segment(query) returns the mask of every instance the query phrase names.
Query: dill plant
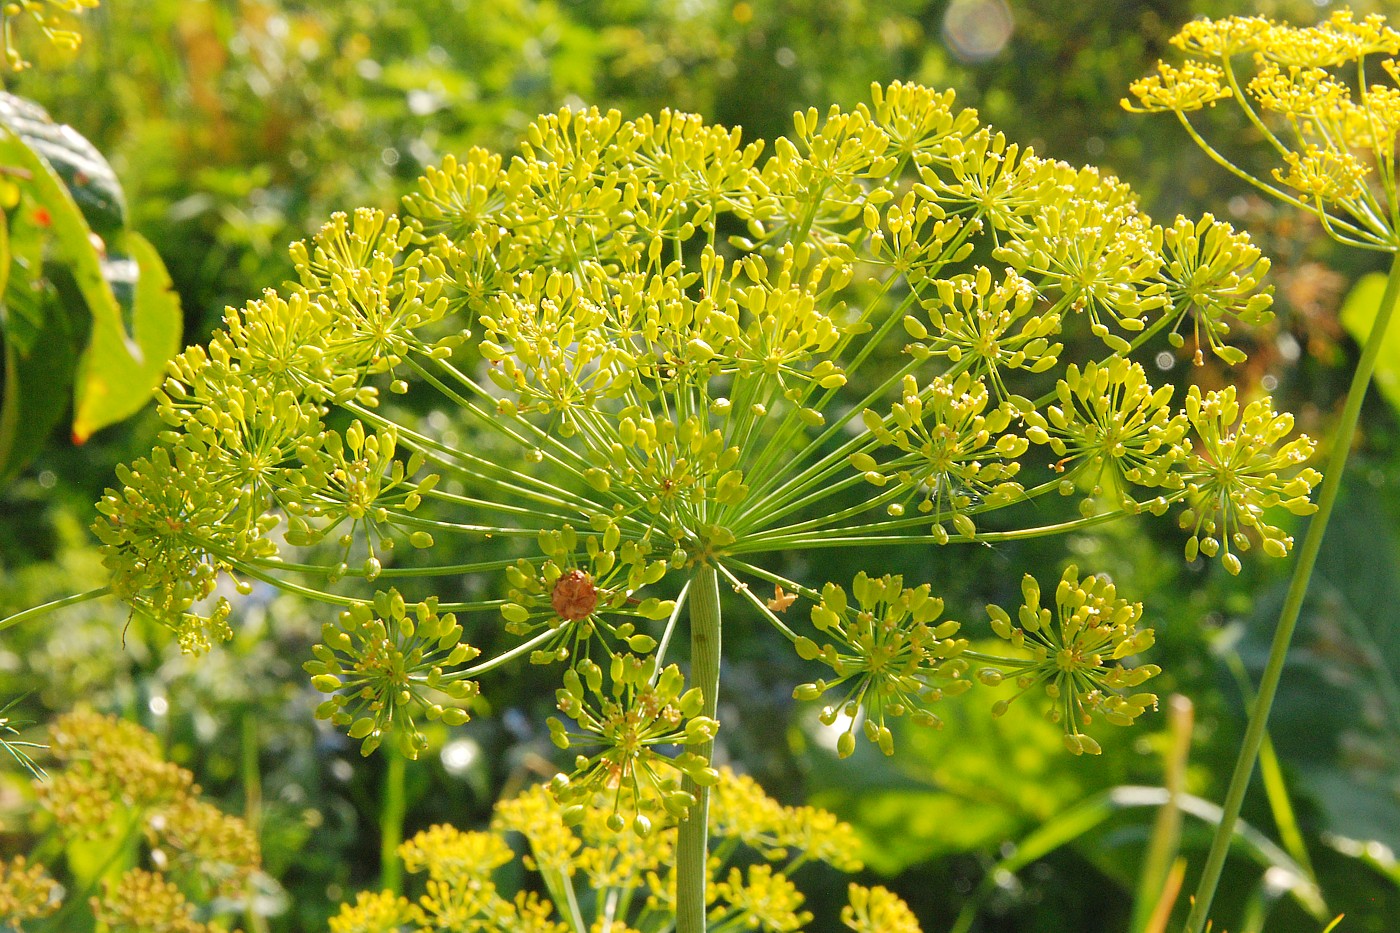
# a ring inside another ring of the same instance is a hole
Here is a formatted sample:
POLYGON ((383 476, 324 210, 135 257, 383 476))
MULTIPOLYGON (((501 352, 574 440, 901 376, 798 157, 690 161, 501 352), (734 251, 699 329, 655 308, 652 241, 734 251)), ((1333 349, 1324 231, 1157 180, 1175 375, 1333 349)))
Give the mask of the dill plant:
POLYGON ((1262 741, 1289 647, 1345 469, 1365 396, 1400 294, 1400 198, 1397 194, 1395 143, 1400 122, 1400 35, 1379 13, 1359 18, 1344 8, 1313 27, 1299 28, 1257 16, 1189 22, 1170 42, 1187 57, 1180 66, 1161 62, 1156 73, 1133 83, 1134 100, 1122 102, 1129 111, 1174 113, 1194 142, 1227 171, 1279 201, 1315 216, 1329 237, 1346 246, 1393 255, 1388 279, 1332 435, 1326 474, 1294 570, 1218 824, 1186 924, 1189 933, 1199 933, 1208 926, 1208 913, 1262 741), (1276 164, 1265 178, 1251 173, 1202 135, 1192 116, 1222 101, 1234 105, 1271 151, 1276 164))
POLYGON ((305 667, 326 698, 317 711, 371 751, 387 741, 411 758, 425 746, 420 719, 465 722, 484 676, 515 661, 561 669, 554 742, 577 757, 551 784, 565 822, 587 821, 602 800, 609 829, 643 834, 676 820, 676 929, 705 929, 707 829, 721 652, 721 588, 813 667, 793 693, 842 728, 837 751, 847 757, 861 735, 891 754, 898 717, 936 728, 941 697, 1012 680, 1015 702, 1040 702, 1073 754, 1100 752, 1092 727, 1130 724, 1157 700, 1142 688, 1159 668, 1132 662, 1153 644, 1142 606, 1090 570, 1024 574, 1019 604, 987 607, 984 629, 949 619, 934 586, 871 570, 848 582, 783 576, 781 554, 894 545, 939 548, 1059 535, 1128 516, 1174 514, 1188 534, 1187 550, 1237 572, 1247 551, 1283 556, 1293 543, 1281 515, 1310 513, 1312 444, 1266 399, 1192 388, 1179 403, 1138 359, 1189 337, 1230 364, 1242 359, 1228 336, 1268 317, 1267 262, 1245 236, 1211 215, 1156 226, 1119 179, 1035 156, 955 107, 952 93, 893 83, 852 111, 797 112, 792 136, 765 145, 680 112, 625 120, 616 112, 562 110, 534 122, 510 160, 477 148, 428 171, 400 217, 366 209, 335 217, 312 241, 292 247, 300 281, 227 312, 222 331, 173 360, 157 406, 169 429, 152 455, 120 469, 95 526, 113 582, 107 588, 198 652, 229 635, 229 591, 262 581, 328 605, 322 641, 305 667), (986 631, 1006 644, 1002 653, 970 640, 986 631), (689 652, 676 643, 688 618, 689 652))

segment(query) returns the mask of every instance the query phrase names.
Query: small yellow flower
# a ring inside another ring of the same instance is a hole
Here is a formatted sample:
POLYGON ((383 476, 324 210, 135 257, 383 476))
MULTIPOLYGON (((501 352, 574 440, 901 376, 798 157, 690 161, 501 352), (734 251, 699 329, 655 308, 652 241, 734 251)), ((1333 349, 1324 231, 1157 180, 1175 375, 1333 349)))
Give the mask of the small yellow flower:
POLYGON ((1188 60, 1179 69, 1164 62, 1158 64, 1158 73, 1134 81, 1128 88, 1140 103, 1135 105, 1124 99, 1121 104, 1127 110, 1138 113, 1183 112, 1198 110, 1232 96, 1232 91, 1226 83, 1223 70, 1214 64, 1197 62, 1188 60))
POLYGON ((1203 18, 1188 22, 1170 41, 1175 46, 1188 54, 1210 58, 1227 58, 1240 53, 1256 51, 1272 39, 1275 25, 1264 17, 1254 16, 1249 17, 1233 16, 1215 20, 1203 18))

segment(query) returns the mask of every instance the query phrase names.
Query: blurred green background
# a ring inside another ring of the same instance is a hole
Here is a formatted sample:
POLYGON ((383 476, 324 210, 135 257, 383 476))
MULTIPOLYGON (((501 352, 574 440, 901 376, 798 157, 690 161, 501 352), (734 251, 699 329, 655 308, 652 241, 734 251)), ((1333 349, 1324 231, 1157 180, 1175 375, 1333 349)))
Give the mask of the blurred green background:
MULTIPOLYGON (((1274 392, 1311 435, 1326 437, 1357 350, 1337 321, 1344 296, 1379 258, 1335 249, 1313 225, 1258 199, 1197 152, 1172 118, 1131 116, 1117 106, 1129 83, 1170 52, 1165 41, 1190 17, 1253 11, 1304 24, 1329 13, 1327 2, 976 0, 323 0, 112 0, 81 18, 85 44, 74 54, 36 53, 37 68, 6 82, 93 141, 114 163, 131 204, 133 223, 161 252, 184 304, 187 343, 204 339, 225 309, 291 277, 286 245, 316 230, 330 212, 367 204, 392 209, 425 167, 476 144, 507 151, 538 112, 588 103, 634 115, 670 106, 743 127, 746 137, 782 135, 797 108, 862 102, 872 81, 907 80, 956 88, 962 103, 1039 155, 1097 165, 1133 184, 1156 219, 1210 211, 1250 230, 1273 260, 1278 320, 1252 340, 1247 386, 1274 392)), ((1098 760, 1068 759, 1044 722, 953 707, 942 733, 908 735, 895 759, 865 753, 838 763, 810 710, 789 699, 803 662, 729 625, 720 753, 786 803, 814 802, 853 822, 868 841, 868 878, 906 896, 928 931, 946 930, 976 892, 975 931, 1091 931, 1124 929, 1154 809, 1096 794, 1127 785, 1161 785, 1167 716, 1118 737, 1098 760), (996 868, 1049 819, 1098 799, 1105 817, 1011 874, 996 868)), ((33 690, 17 713, 40 723, 81 700, 144 722, 217 800, 257 820, 270 879, 267 929, 319 931, 342 900, 377 882, 382 758, 362 761, 352 743, 312 721, 316 698, 299 669, 320 628, 319 610, 259 588, 240 605, 236 641, 197 661, 180 656, 170 638, 111 602, 88 604, 6 632, 0 645, 0 700, 33 690)), ((1342 931, 1400 930, 1400 568, 1400 436, 1395 409, 1373 396, 1272 721, 1272 733, 1300 833, 1331 914, 1347 912, 1342 931)), ((1181 559, 1182 538, 1159 522, 1072 537, 1067 548, 1080 563, 1114 574, 1125 594, 1148 604, 1165 685, 1196 704, 1188 791, 1214 801, 1222 794, 1243 725, 1243 697, 1232 667, 1261 668, 1287 569, 1256 562, 1238 579, 1181 559)), ((62 431, 0 495, 0 615, 106 582, 87 525, 115 464, 146 452, 160 426, 149 412, 73 446, 62 431)), ((497 796, 553 772, 545 722, 553 692, 531 670, 514 670, 488 685, 492 713, 435 736, 430 756, 408 769, 409 832, 446 819, 466 828, 484 823, 497 796)), ((890 567, 841 567, 832 576, 892 568, 931 582, 959 618, 1018 583, 1007 568, 1036 561, 1058 573, 1061 542, 1031 550, 889 555, 890 567)), ((1321 930, 1259 864, 1243 855, 1228 867, 1216 914, 1227 929, 1321 930)), ((11 766, 0 789, 0 856, 24 851, 23 774, 11 766)), ((806 879, 817 930, 832 930, 842 886, 806 879)), ((1269 838, 1281 837, 1276 814, 1257 787, 1244 818, 1269 838)), ((1188 818, 1184 850, 1200 862, 1209 827, 1188 818)), ((1224 375, 1181 363, 1175 376, 1212 385, 1224 375)))

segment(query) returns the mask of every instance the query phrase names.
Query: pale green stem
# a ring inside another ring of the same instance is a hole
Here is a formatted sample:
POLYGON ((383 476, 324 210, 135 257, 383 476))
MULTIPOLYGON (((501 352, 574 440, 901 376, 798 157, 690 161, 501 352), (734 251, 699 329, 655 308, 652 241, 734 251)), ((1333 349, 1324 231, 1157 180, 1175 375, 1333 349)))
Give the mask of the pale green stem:
POLYGON ((109 585, 59 599, 19 612, 0 621, 0 631, 4 630, 34 618, 38 618, 48 613, 62 608, 105 596, 111 594, 113 588, 109 585))
POLYGON ((406 807, 405 785, 406 781, 406 757, 395 748, 387 748, 386 762, 380 818, 381 848, 381 871, 380 888, 398 894, 402 888, 402 865, 398 851, 402 838, 406 807))
MULTIPOLYGON (((254 837, 260 840, 262 831, 262 786, 259 761, 258 720, 251 707, 241 713, 241 775, 245 796, 244 820, 254 837)), ((245 924, 249 933, 266 933, 268 926, 266 917, 258 912, 254 888, 251 880, 245 892, 245 924)))
POLYGON ((1298 557, 1248 724, 1212 843, 1185 927, 1186 933, 1202 933, 1229 849, 1235 826, 1259 751, 1290 643, 1333 507, 1336 501, 1364 399, 1387 330, 1400 294, 1400 254, 1393 261, 1378 312, 1359 359, 1333 439, 1315 514, 1311 518, 1298 557))
MULTIPOLYGON (((709 788, 699 786, 687 776, 683 788, 695 797, 696 802, 680 825, 676 846, 677 898, 676 905, 677 933, 706 933, 706 866, 708 850, 708 826, 709 788)), ((712 718, 716 717, 721 639, 721 620, 717 573, 710 563, 701 563, 696 566, 691 582, 690 605, 691 645, 691 683, 702 690, 704 700, 700 715, 712 718)), ((707 758, 713 753, 712 741, 693 749, 698 754, 707 758)))

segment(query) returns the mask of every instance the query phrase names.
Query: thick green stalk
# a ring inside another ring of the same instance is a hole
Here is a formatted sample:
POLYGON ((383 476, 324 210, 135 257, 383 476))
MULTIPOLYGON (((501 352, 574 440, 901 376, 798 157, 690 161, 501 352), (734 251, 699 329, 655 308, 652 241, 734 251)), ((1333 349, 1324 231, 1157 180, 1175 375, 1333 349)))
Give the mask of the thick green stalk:
POLYGON ((406 808, 406 757, 396 748, 387 748, 383 795, 380 817, 381 845, 381 889, 400 893, 402 886, 402 864, 397 851, 402 840, 406 808))
POLYGON ((1259 751, 1290 643, 1342 479, 1366 390, 1370 383, 1379 351, 1400 295, 1400 253, 1392 263, 1378 312, 1358 362, 1334 436, 1318 501, 1318 509, 1309 522, 1277 626, 1270 653, 1249 718, 1246 733, 1226 795, 1221 815, 1185 927, 1186 933, 1202 933, 1230 845, 1235 826, 1259 751))
MULTIPOLYGON (((709 788, 698 786, 687 776, 683 787, 696 797, 696 803, 679 826, 676 857, 677 885, 677 914, 676 933, 706 933, 706 865, 708 849, 708 822, 709 788)), ((717 710, 721 637, 721 621, 717 573, 710 563, 700 563, 696 568, 690 584, 691 676, 692 685, 702 688, 704 699, 701 715, 714 718, 717 710)), ((712 741, 693 750, 708 758, 714 749, 712 741)))

